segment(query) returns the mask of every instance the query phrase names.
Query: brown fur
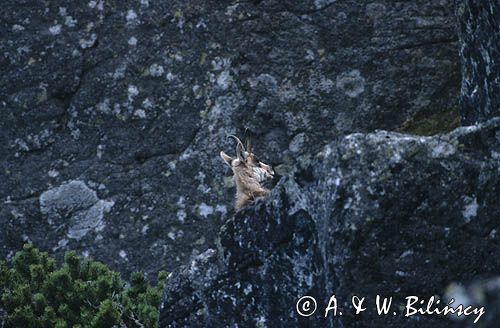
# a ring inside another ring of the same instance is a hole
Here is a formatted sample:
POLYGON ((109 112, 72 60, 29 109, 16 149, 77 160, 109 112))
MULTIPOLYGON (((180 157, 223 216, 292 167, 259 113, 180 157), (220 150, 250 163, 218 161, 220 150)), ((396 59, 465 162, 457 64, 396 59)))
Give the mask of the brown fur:
POLYGON ((236 186, 236 191, 235 208, 238 210, 244 207, 256 199, 256 198, 266 196, 270 191, 261 185, 266 180, 272 179, 274 175, 274 172, 270 166, 259 161, 256 156, 252 153, 250 145, 245 148, 239 139, 233 136, 229 136, 234 138, 237 142, 236 153, 236 157, 234 158, 221 151, 220 155, 224 162, 231 167, 233 173, 236 186))

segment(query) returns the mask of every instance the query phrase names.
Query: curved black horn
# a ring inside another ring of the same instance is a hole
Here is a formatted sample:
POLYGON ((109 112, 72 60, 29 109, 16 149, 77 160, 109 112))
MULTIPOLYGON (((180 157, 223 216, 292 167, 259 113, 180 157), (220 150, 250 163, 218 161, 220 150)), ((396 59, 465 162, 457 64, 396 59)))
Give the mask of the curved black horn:
POLYGON ((248 153, 252 153, 252 144, 250 138, 247 138, 246 143, 246 150, 248 153))
POLYGON ((244 159, 244 152, 246 151, 244 146, 240 139, 237 137, 233 135, 229 135, 226 137, 235 139, 237 143, 236 150, 236 154, 240 159, 244 159))

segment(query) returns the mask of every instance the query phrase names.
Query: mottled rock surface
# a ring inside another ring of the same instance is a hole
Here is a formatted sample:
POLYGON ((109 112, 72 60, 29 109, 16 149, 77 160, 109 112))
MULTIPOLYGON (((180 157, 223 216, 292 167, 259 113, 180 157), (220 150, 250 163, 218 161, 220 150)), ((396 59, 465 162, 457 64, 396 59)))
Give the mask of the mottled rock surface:
POLYGON ((400 306, 406 296, 414 295, 427 299, 434 295, 444 298, 451 295, 447 289, 453 283, 467 284, 480 277, 489 278, 500 272, 500 240, 498 235, 500 211, 500 118, 475 126, 459 128, 450 133, 426 138, 383 131, 365 134, 352 134, 328 144, 316 157, 317 163, 282 180, 267 199, 235 215, 220 230, 218 248, 203 254, 181 270, 174 273, 168 283, 161 318, 161 327, 212 327, 216 323, 231 327, 319 327, 456 327, 457 322, 445 317, 419 315, 405 318, 400 306), (319 308, 313 316, 301 319, 294 308, 299 298, 305 295, 315 296, 319 308), (393 297, 393 308, 397 315, 377 316, 374 305, 376 294, 393 297), (332 293, 337 296, 342 316, 324 318, 324 310, 332 293), (373 304, 361 315, 355 316, 350 302, 352 295, 367 297, 366 303, 373 304))
POLYGON ((460 52, 462 67, 462 84, 461 91, 462 113, 462 121, 466 124, 472 124, 483 121, 496 116, 500 116, 500 65, 499 61, 500 55, 500 2, 496 0, 475 1, 471 0, 457 1, 457 13, 459 22, 460 52))
POLYGON ((233 190, 223 183, 226 171, 217 154, 221 148, 232 149, 227 132, 254 137, 257 154, 283 174, 308 166, 312 155, 335 136, 358 131, 368 132, 379 128, 433 133, 444 125, 454 125, 453 111, 458 107, 459 73, 454 8, 452 0, 392 2, 328 1, 145 1, 65 1, 5 0, 0 11, 0 222, 0 258, 8 258, 27 241, 58 255, 68 249, 97 258, 126 273, 140 269, 152 274, 161 269, 171 270, 188 259, 214 245, 213 237, 232 212, 233 190))
POLYGON ((160 327, 280 327, 287 323, 298 323, 296 316, 291 317, 290 296, 308 293, 314 285, 322 285, 320 271, 320 253, 318 253, 314 224, 309 214, 302 210, 287 212, 290 199, 296 196, 286 194, 298 191, 295 187, 285 188, 280 184, 273 193, 272 201, 260 202, 254 207, 239 213, 228 221, 221 229, 218 252, 209 250, 192 260, 188 266, 172 274, 166 289, 166 299, 163 308, 160 327))

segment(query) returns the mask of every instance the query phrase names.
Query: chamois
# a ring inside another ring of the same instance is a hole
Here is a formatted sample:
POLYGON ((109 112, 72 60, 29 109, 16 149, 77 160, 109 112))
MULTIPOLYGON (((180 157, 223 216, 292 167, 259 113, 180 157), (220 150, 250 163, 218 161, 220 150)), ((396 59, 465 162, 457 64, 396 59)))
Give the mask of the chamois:
POLYGON ((228 155, 223 151, 220 152, 220 156, 227 165, 231 167, 236 185, 236 192, 235 207, 237 211, 244 207, 253 201, 258 197, 266 196, 270 191, 261 185, 264 181, 272 179, 274 176, 274 172, 271 166, 266 164, 262 163, 252 151, 250 143, 248 141, 246 149, 238 137, 232 135, 227 136, 232 138, 237 142, 236 149, 236 157, 234 158, 228 155))

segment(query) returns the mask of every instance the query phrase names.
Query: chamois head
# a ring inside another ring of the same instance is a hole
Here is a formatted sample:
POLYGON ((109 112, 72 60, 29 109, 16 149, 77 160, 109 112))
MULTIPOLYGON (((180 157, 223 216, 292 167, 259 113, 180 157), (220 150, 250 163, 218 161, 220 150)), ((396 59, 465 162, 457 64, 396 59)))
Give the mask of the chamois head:
POLYGON ((257 198, 268 194, 269 190, 263 187, 262 183, 273 178, 274 174, 272 167, 260 161, 252 151, 250 143, 247 143, 246 149, 240 139, 233 135, 227 136, 236 140, 236 155, 234 158, 228 155, 223 150, 219 153, 224 162, 231 168, 233 172, 237 190, 235 208, 236 206, 237 211, 257 198))

